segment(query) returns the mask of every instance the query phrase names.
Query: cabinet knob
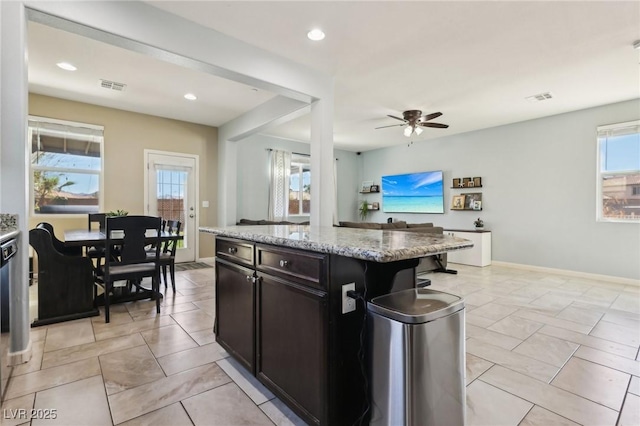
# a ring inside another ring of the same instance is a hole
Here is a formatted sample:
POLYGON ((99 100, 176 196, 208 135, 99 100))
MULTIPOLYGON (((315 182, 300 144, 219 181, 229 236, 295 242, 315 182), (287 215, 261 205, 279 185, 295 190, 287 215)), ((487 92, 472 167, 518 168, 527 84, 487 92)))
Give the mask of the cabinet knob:
POLYGON ((247 275, 246 278, 247 282, 255 282, 255 278, 253 276, 249 275, 247 275))
POLYGON ((228 253, 231 254, 235 254, 237 252, 237 248, 233 247, 229 247, 231 248, 228 248, 228 253))
POLYGON ((280 260, 280 267, 283 267, 284 268, 289 266, 289 261, 287 260, 280 260))

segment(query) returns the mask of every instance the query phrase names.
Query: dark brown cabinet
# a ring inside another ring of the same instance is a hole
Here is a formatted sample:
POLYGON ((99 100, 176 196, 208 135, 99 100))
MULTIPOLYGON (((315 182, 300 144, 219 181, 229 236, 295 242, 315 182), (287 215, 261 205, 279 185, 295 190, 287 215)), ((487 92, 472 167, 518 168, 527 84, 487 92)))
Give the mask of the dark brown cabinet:
POLYGON ((231 264, 223 260, 216 260, 216 330, 216 341, 250 371, 255 374, 255 361, 256 353, 255 349, 256 309, 255 304, 256 296, 254 271, 250 269, 231 264))
POLYGON ((327 398, 327 356, 328 296, 325 292, 261 273, 258 277, 258 341, 257 374, 259 379, 275 391, 279 397, 296 406, 298 410, 306 413, 305 419, 315 424, 326 424, 328 403, 327 398))

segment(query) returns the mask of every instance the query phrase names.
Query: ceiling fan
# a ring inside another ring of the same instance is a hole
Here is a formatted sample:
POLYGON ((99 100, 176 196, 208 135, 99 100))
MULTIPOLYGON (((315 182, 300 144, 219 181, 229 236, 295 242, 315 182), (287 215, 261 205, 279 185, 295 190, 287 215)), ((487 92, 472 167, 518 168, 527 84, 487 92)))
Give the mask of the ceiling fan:
POLYGON ((397 117, 389 114, 388 117, 398 120, 403 121, 403 124, 396 124, 387 126, 377 127, 377 129, 400 126, 405 126, 404 133, 405 137, 410 137, 414 132, 418 135, 423 131, 421 127, 443 128, 448 128, 449 126, 445 124, 429 122, 431 120, 441 116, 442 112, 436 112, 422 116, 422 111, 418 110, 408 110, 403 112, 403 118, 397 117))

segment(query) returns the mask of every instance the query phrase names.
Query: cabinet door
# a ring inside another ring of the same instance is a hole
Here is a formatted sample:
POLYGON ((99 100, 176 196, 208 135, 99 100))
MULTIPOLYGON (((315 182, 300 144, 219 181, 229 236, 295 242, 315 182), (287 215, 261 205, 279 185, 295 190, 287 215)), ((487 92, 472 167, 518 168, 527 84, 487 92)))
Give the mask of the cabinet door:
POLYGON ((257 370, 258 377, 281 398, 286 400, 297 408, 297 412, 310 424, 325 424, 327 417, 327 364, 328 296, 325 292, 261 273, 258 279, 259 316, 257 370))
POLYGON ((255 374, 255 275, 253 270, 234 265, 220 260, 216 260, 216 330, 216 341, 221 345, 251 372, 255 374))

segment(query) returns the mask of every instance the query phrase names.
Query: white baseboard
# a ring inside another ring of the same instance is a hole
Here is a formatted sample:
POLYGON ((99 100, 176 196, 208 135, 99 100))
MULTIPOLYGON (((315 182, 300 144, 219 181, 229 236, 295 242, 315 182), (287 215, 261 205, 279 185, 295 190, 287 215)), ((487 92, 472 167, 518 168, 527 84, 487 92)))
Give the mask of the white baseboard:
POLYGON ((492 260, 492 265, 540 272, 545 272, 568 276, 590 279, 610 282, 619 284, 640 286, 640 280, 597 274, 588 273, 568 270, 544 267, 529 265, 506 262, 492 260))
POLYGON ((205 258, 200 258, 199 257, 198 262, 201 262, 206 263, 211 265, 215 265, 215 257, 207 257, 205 258))
POLYGON ((31 340, 29 340, 27 348, 21 351, 15 352, 7 352, 7 364, 10 366, 16 366, 27 362, 31 359, 32 355, 32 344, 31 340))

